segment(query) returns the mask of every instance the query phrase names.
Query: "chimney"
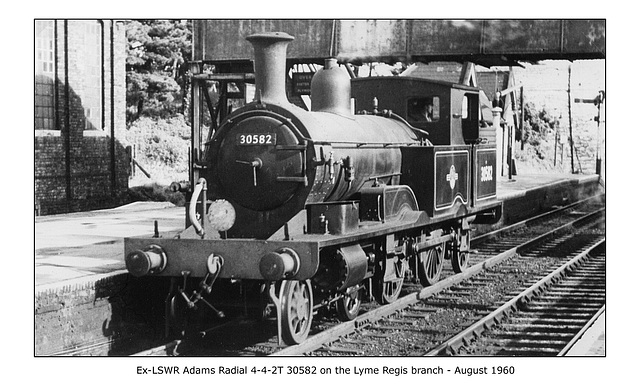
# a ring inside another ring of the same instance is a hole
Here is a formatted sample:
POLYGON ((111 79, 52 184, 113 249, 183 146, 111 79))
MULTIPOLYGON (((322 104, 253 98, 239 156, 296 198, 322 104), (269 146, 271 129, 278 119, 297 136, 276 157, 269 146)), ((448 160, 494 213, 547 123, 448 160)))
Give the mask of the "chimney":
POLYGON ((281 32, 275 32, 271 33, 262 33, 250 35, 246 39, 254 46, 256 90, 256 98, 253 100, 259 100, 266 103, 278 104, 289 103, 286 94, 285 79, 286 63, 286 51, 287 45, 295 38, 288 34, 281 32))

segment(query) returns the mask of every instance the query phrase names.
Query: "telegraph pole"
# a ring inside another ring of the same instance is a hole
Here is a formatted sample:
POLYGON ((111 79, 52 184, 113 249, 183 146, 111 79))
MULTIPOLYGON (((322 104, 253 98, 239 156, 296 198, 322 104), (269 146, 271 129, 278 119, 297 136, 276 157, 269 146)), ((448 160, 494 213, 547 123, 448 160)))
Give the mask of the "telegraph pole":
POLYGON ((571 92, 571 64, 569 64, 568 71, 568 109, 569 131, 569 138, 571 157, 571 174, 575 173, 574 166, 574 144, 572 132, 572 125, 571 92))

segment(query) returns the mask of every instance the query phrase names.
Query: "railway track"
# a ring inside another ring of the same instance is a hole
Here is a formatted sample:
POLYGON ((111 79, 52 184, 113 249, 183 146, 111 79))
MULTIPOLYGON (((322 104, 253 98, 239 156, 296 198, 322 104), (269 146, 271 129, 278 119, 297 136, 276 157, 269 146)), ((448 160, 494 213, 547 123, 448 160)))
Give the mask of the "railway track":
POLYGON ((564 356, 589 326, 605 311, 605 240, 602 239, 532 286, 528 288, 446 342, 427 353, 428 356, 449 355, 550 356, 564 356))
MULTIPOLYGON (((426 354, 429 350, 443 346, 455 337, 460 337, 465 347, 471 338, 458 334, 488 315, 566 262, 566 256, 555 256, 563 250, 575 251, 590 246, 603 235, 596 220, 604 214, 604 209, 598 208, 588 201, 575 204, 475 238, 471 246, 477 250, 471 267, 459 275, 445 268, 444 279, 432 287, 423 288, 418 284, 406 283, 402 297, 392 304, 380 306, 374 303, 363 304, 362 314, 352 321, 340 323, 334 318, 317 316, 310 336, 304 343, 289 347, 280 346, 272 335, 276 324, 264 323, 257 327, 253 321, 237 318, 202 333, 197 337, 174 342, 137 354, 142 355, 199 355, 214 356, 317 355, 323 356, 394 355, 409 356, 426 354), (234 340, 230 334, 244 334, 243 340, 234 340)), ((485 354, 479 350, 463 350, 459 347, 456 353, 485 354)), ((448 347, 437 353, 451 353, 452 349, 448 347)))

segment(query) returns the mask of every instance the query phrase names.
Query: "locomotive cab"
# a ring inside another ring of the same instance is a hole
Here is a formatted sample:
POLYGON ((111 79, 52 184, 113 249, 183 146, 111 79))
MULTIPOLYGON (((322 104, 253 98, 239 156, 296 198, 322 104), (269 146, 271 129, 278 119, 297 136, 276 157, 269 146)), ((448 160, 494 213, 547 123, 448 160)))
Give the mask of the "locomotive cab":
POLYGON ((401 116, 413 126, 428 132, 430 141, 435 145, 461 145, 477 143, 479 136, 479 122, 480 118, 479 101, 479 92, 477 88, 448 82, 411 77, 371 77, 352 79, 352 95, 355 100, 356 112, 369 111, 374 111, 374 99, 377 99, 378 107, 388 109, 401 116))
POLYGON ((412 126, 428 132, 428 138, 434 146, 410 146, 402 149, 403 156, 401 184, 405 184, 417 190, 416 195, 420 209, 426 211, 431 217, 455 214, 495 201, 496 189, 495 145, 488 144, 480 138, 480 119, 479 89, 472 87, 448 82, 409 77, 373 77, 352 80, 352 95, 355 100, 356 110, 360 112, 381 109, 388 109, 401 116, 412 126))

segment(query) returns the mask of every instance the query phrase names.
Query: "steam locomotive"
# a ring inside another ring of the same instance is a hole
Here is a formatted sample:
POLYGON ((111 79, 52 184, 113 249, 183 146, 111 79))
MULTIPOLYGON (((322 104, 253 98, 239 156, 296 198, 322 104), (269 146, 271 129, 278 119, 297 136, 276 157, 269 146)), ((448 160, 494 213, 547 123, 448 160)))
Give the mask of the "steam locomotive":
POLYGON ((471 224, 498 222, 502 205, 496 198, 496 147, 480 138, 479 89, 461 85, 406 77, 349 78, 332 58, 311 80, 311 111, 305 110, 288 102, 285 89, 286 47, 293 37, 285 33, 260 33, 245 38, 254 46, 256 94, 254 101, 230 114, 205 144, 204 158, 196 165, 188 190, 186 228, 175 237, 141 237, 125 239, 126 267, 133 276, 167 277, 172 283, 166 300, 167 330, 178 327, 180 312, 204 304, 223 317, 212 301, 225 301, 231 289, 260 315, 273 315, 277 318, 279 339, 291 345, 307 339, 314 313, 322 307, 336 311, 340 319, 347 321, 356 317, 366 292, 382 304, 397 300, 406 277, 427 286, 438 282, 446 258, 457 273, 463 271, 469 262, 471 224))

